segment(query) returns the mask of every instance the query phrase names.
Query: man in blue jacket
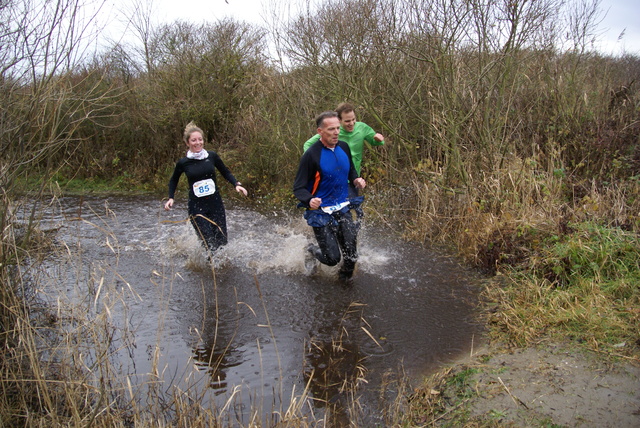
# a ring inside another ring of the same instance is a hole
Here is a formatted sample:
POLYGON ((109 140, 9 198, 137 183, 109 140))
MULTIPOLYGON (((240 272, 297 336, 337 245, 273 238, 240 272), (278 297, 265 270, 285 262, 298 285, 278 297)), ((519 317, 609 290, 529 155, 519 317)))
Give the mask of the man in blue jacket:
POLYGON ((359 176, 354 166, 348 144, 338 139, 340 128, 340 121, 336 112, 328 111, 320 114, 316 119, 317 129, 320 139, 315 143, 302 155, 293 188, 294 194, 302 206, 306 208, 305 217, 308 224, 312 226, 318 245, 309 246, 308 251, 323 264, 334 266, 340 262, 342 253, 343 261, 339 275, 341 280, 348 280, 352 277, 357 259, 357 237, 358 229, 350 210, 358 206, 364 197, 349 198, 348 186, 351 182, 356 188, 363 189, 366 185, 365 180, 359 176))

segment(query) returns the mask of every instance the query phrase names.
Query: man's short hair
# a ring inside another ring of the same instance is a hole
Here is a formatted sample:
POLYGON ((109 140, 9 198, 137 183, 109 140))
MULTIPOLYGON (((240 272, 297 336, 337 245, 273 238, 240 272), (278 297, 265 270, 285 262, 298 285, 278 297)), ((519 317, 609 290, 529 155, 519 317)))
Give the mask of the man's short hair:
POLYGON ((345 102, 338 105, 335 111, 336 111, 337 114, 339 119, 342 120, 342 114, 344 113, 348 113, 354 111, 355 111, 355 107, 351 104, 345 102))
POLYGON ((317 128, 321 128, 325 119, 330 118, 338 118, 338 114, 334 111, 326 111, 321 113, 317 116, 315 120, 316 122, 317 128))

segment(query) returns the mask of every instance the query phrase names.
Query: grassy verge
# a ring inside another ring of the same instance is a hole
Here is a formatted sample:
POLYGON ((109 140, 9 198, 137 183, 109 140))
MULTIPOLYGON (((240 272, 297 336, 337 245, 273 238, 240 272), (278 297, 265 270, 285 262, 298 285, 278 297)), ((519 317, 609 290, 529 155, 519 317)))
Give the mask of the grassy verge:
POLYGON ((55 195, 85 195, 90 194, 94 195, 107 194, 141 194, 145 193, 156 194, 166 193, 166 189, 168 180, 168 174, 165 182, 161 183, 159 178, 148 179, 143 182, 139 178, 133 177, 126 172, 121 175, 107 179, 93 176, 82 178, 78 178, 71 174, 64 174, 59 172, 54 176, 46 180, 43 187, 43 175, 34 175, 27 177, 21 177, 15 180, 15 192, 21 194, 29 194, 33 193, 33 189, 39 189, 44 187, 46 194, 55 195))
POLYGON ((589 222, 569 224, 569 232, 562 236, 553 235, 546 238, 536 253, 531 255, 523 266, 510 268, 505 272, 503 286, 487 288, 487 297, 501 308, 489 320, 498 327, 493 331, 494 337, 522 346, 535 342, 543 335, 570 338, 593 350, 630 356, 637 353, 640 327, 640 248, 637 234, 589 222))

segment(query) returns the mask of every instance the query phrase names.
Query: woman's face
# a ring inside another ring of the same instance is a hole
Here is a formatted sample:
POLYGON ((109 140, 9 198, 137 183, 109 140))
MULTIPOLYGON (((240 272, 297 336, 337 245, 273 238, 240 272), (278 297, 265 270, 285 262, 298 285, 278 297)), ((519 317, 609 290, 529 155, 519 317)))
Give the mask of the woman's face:
POLYGON ((187 145, 190 151, 194 153, 198 153, 199 152, 203 149, 204 145, 204 141, 201 133, 196 131, 195 131, 190 134, 190 135, 187 142, 187 145))

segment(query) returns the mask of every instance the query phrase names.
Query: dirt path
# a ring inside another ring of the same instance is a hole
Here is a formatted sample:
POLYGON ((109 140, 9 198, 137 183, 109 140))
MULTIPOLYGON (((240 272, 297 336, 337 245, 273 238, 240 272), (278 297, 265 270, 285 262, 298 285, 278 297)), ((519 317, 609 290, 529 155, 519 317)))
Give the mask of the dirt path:
POLYGON ((477 362, 456 364, 447 375, 440 390, 431 388, 429 394, 440 395, 440 410, 435 426, 504 426, 527 427, 596 427, 635 428, 640 427, 640 364, 634 360, 620 360, 615 363, 606 363, 596 354, 582 353, 567 346, 547 344, 538 348, 531 348, 507 352, 480 353, 477 362))

